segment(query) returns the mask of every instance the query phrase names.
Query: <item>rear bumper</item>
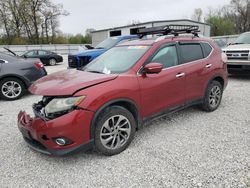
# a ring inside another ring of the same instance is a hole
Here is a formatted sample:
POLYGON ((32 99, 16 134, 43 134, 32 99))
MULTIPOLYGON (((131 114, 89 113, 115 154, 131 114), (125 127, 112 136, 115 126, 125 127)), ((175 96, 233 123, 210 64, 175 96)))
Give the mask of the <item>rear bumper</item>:
POLYGON ((73 151, 80 149, 88 149, 92 147, 93 142, 90 138, 90 127, 92 118, 94 113, 89 111, 81 110, 74 110, 74 111, 52 120, 47 121, 43 119, 38 117, 32 118, 27 114, 23 111, 19 112, 18 117, 18 127, 22 135, 28 146, 37 151, 45 154, 56 155, 64 155, 73 151), (60 137, 66 138, 72 142, 63 146, 56 144, 55 139, 60 137))

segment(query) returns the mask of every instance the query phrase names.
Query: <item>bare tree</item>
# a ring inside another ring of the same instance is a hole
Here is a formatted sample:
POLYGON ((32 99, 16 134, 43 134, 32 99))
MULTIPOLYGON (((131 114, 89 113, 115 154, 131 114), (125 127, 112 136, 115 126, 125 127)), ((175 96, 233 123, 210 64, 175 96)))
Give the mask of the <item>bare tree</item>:
POLYGON ((16 39, 23 38, 28 38, 31 43, 35 44, 39 44, 41 41, 44 42, 44 35, 46 35, 46 43, 53 42, 58 32, 59 24, 59 16, 63 15, 65 16, 69 14, 62 8, 64 7, 60 4, 55 4, 50 0, 0 0, 0 20, 6 33, 8 39, 8 43, 16 39))
POLYGON ((197 8, 194 10, 194 14, 192 15, 192 19, 199 22, 203 21, 202 18, 203 12, 201 8, 197 8))
POLYGON ((234 20, 237 26, 237 30, 238 28, 239 32, 242 32, 249 31, 250 29, 250 0, 232 0, 231 3, 231 7, 235 14, 234 20))

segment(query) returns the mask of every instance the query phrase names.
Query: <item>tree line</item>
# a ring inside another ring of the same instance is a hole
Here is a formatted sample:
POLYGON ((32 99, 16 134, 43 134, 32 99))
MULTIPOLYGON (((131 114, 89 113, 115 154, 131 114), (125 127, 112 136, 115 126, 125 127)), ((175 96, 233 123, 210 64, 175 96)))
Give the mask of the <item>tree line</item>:
POLYGON ((203 10, 199 8, 195 9, 192 18, 193 19, 197 21, 204 21, 209 24, 211 25, 211 36, 218 36, 235 34, 239 34, 243 32, 250 31, 250 0, 231 0, 230 4, 224 6, 220 8, 215 9, 209 8, 211 9, 208 9, 207 15, 203 17, 203 10))
POLYGON ((59 16, 67 16, 69 13, 65 10, 61 4, 55 4, 50 0, 0 0, 0 23, 4 33, 1 37, 1 44, 37 44, 46 43, 65 42, 66 38, 65 36, 59 35, 59 16))

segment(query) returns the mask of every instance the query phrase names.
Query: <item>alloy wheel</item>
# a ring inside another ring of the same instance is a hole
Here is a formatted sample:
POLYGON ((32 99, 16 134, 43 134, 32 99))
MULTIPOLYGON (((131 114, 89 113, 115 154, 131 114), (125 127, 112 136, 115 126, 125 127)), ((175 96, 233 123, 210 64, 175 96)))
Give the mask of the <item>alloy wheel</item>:
POLYGON ((17 98, 21 93, 22 92, 22 88, 20 84, 18 82, 12 81, 9 81, 5 82, 2 86, 1 91, 3 95, 7 98, 14 99, 12 98, 17 98))
POLYGON ((49 62, 50 65, 52 66, 56 65, 56 60, 54 59, 50 59, 49 62))
POLYGON ((221 95, 221 90, 219 86, 216 85, 213 87, 212 88, 209 95, 209 105, 213 108, 218 107, 216 106, 220 103, 221 95))
POLYGON ((125 144, 126 144, 130 136, 131 132, 131 125, 129 121, 125 116, 121 115, 115 115, 106 120, 105 122, 102 126, 100 134, 100 139, 103 146, 108 149, 116 149, 120 148, 125 144))

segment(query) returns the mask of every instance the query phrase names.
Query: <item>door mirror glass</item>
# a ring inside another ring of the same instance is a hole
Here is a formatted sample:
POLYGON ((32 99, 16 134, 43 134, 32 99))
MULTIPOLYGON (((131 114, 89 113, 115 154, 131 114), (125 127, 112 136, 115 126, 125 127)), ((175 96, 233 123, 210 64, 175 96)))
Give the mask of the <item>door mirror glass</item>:
POLYGON ((161 72, 163 68, 163 65, 160 63, 152 62, 146 65, 145 66, 143 70, 144 73, 147 74, 157 74, 161 72))

